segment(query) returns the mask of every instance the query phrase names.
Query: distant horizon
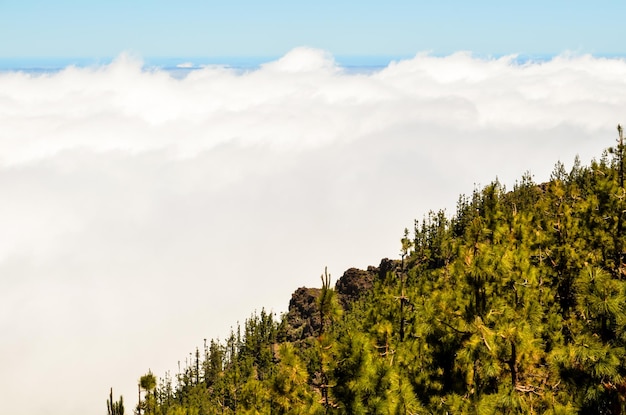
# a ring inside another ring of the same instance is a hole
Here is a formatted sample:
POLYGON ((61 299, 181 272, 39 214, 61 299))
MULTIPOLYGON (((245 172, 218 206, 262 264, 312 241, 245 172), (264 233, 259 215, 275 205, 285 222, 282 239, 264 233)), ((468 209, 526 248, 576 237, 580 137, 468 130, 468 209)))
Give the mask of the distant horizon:
MULTIPOLYGON (((121 56, 126 55, 142 63, 144 69, 156 68, 166 70, 186 69, 190 70, 201 69, 208 66, 223 66, 235 69, 258 69, 263 64, 275 61, 288 54, 290 50, 280 55, 243 55, 169 56, 144 56, 133 52, 123 51, 114 56, 97 57, 77 56, 42 56, 20 57, 0 57, 0 72, 20 71, 31 72, 54 72, 72 66, 83 68, 96 67, 109 65, 121 56)), ((517 53, 485 54, 461 50, 450 53, 436 53, 428 50, 416 52, 412 54, 344 54, 334 55, 324 50, 331 55, 338 66, 344 68, 383 68, 388 66, 391 62, 411 59, 418 55, 423 54, 434 57, 445 57, 460 53, 467 53, 474 58, 482 60, 494 60, 509 56, 515 56, 514 60, 518 65, 530 62, 545 62, 560 56, 589 56, 601 59, 626 59, 626 54, 622 53, 599 54, 589 53, 581 53, 567 50, 557 53, 548 53, 526 54, 517 53)))

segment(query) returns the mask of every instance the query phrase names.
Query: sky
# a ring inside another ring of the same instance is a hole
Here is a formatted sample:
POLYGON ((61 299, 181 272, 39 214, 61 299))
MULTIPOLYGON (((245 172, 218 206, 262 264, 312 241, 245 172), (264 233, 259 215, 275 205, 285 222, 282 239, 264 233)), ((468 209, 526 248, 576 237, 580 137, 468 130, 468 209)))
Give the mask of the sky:
POLYGON ((208 339, 226 337, 230 329, 263 307, 279 315, 287 309, 291 293, 300 286, 318 286, 326 265, 335 281, 347 268, 377 265, 383 257, 399 257, 402 233, 431 210, 445 209, 452 216, 458 197, 497 179, 509 188, 528 171, 538 183, 547 180, 557 160, 569 168, 577 154, 585 165, 615 143, 617 124, 626 122, 626 46, 618 42, 623 2, 526 2, 504 7, 501 2, 366 2, 240 2, 0 1, 0 39, 0 84, 0 399, 7 414, 103 414, 110 386, 126 400, 128 413, 136 403, 136 380, 150 369, 160 378, 208 339), (41 72, 22 69, 26 61, 81 57, 92 63, 41 72), (195 68, 182 75, 147 64, 154 56, 195 68), (361 71, 341 65, 351 56, 384 64, 361 71), (233 63, 254 57, 258 65, 243 69, 202 63, 233 63))
POLYGON ((487 55, 520 54, 558 54, 566 50, 596 54, 620 54, 624 52, 622 16, 626 15, 626 3, 618 0, 601 0, 593 2, 578 0, 556 0, 548 2, 536 0, 510 2, 478 0, 474 1, 351 1, 319 0, 314 2, 237 0, 231 1, 181 0, 88 1, 70 0, 0 0, 0 57, 115 57, 122 51, 131 51, 145 57, 168 56, 264 56, 279 57, 295 47, 306 46, 327 50, 334 55, 372 55, 411 56, 420 51, 448 54, 461 50, 487 55))

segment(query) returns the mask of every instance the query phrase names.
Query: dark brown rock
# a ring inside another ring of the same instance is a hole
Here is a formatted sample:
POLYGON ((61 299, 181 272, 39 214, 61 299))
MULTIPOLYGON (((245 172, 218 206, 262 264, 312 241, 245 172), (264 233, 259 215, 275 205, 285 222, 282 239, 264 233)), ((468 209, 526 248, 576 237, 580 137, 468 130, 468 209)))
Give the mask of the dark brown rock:
POLYGON ((370 272, 371 267, 366 271, 360 270, 355 268, 351 268, 344 272, 343 276, 337 281, 335 288, 339 296, 340 303, 344 309, 350 309, 352 303, 371 290, 378 272, 370 272))
POLYGON ((320 321, 317 303, 317 299, 321 290, 317 288, 312 288, 300 287, 292 294, 287 315, 286 314, 287 326, 286 339, 291 342, 305 339, 305 338, 316 335, 320 329, 320 321))
POLYGON ((378 278, 382 280, 386 278, 388 272, 395 271, 401 265, 401 261, 397 260, 392 260, 387 258, 383 258, 378 268, 378 278))

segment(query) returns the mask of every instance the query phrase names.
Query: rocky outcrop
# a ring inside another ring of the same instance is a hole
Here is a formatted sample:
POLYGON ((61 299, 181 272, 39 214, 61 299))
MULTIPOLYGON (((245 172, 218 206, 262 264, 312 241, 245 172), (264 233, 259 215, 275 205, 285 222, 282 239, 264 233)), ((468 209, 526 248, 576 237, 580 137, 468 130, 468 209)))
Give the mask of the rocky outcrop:
MULTIPOLYGON (((285 318, 284 330, 283 334, 286 341, 293 342, 299 341, 318 334, 320 329, 320 318, 318 309, 317 300, 321 290, 317 288, 300 287, 293 293, 289 304, 289 308, 285 318)), ((378 267, 371 266, 364 270, 353 268, 346 270, 336 283, 335 288, 340 304, 344 310, 349 310, 354 302, 358 300, 369 292, 377 279, 384 279, 388 272, 395 270, 399 265, 400 261, 384 258, 378 267)))
POLYGON ((317 288, 300 287, 292 294, 286 319, 286 340, 292 342, 302 340, 319 333, 320 327, 320 319, 316 301, 319 295, 321 290, 317 288))
POLYGON ((335 286, 335 289, 338 295, 340 303, 344 310, 350 309, 352 304, 372 289, 375 280, 377 276, 378 269, 374 267, 369 267, 367 271, 362 270, 355 268, 351 268, 344 272, 343 276, 338 280, 335 286))
POLYGON ((384 280, 386 277, 388 272, 392 272, 401 267, 401 261, 384 258, 381 262, 377 270, 378 276, 379 279, 384 280))

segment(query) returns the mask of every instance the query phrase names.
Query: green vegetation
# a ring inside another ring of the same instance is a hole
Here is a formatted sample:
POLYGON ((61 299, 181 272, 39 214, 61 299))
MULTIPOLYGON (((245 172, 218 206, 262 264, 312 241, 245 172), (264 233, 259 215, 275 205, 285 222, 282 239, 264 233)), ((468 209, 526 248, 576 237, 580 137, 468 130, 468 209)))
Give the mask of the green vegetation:
POLYGON ((346 271, 333 290, 328 273, 322 275, 322 289, 297 289, 287 314, 279 319, 263 310, 254 314, 224 342, 212 341, 173 378, 168 374, 155 386, 141 384, 147 393, 140 407, 148 414, 170 415, 249 414, 626 414, 626 276, 623 223, 626 206, 624 183, 624 148, 619 127, 620 142, 586 167, 577 160, 569 172, 558 162, 548 183, 535 184, 527 174, 508 192, 498 181, 459 199, 456 214, 450 219, 442 212, 432 212, 403 234, 399 260, 383 260, 378 268, 346 271))
POLYGON ((119 401, 113 401, 113 392, 112 387, 110 391, 109 399, 107 399, 107 411, 108 415, 124 415, 124 408, 123 399, 120 395, 120 397, 119 401))

